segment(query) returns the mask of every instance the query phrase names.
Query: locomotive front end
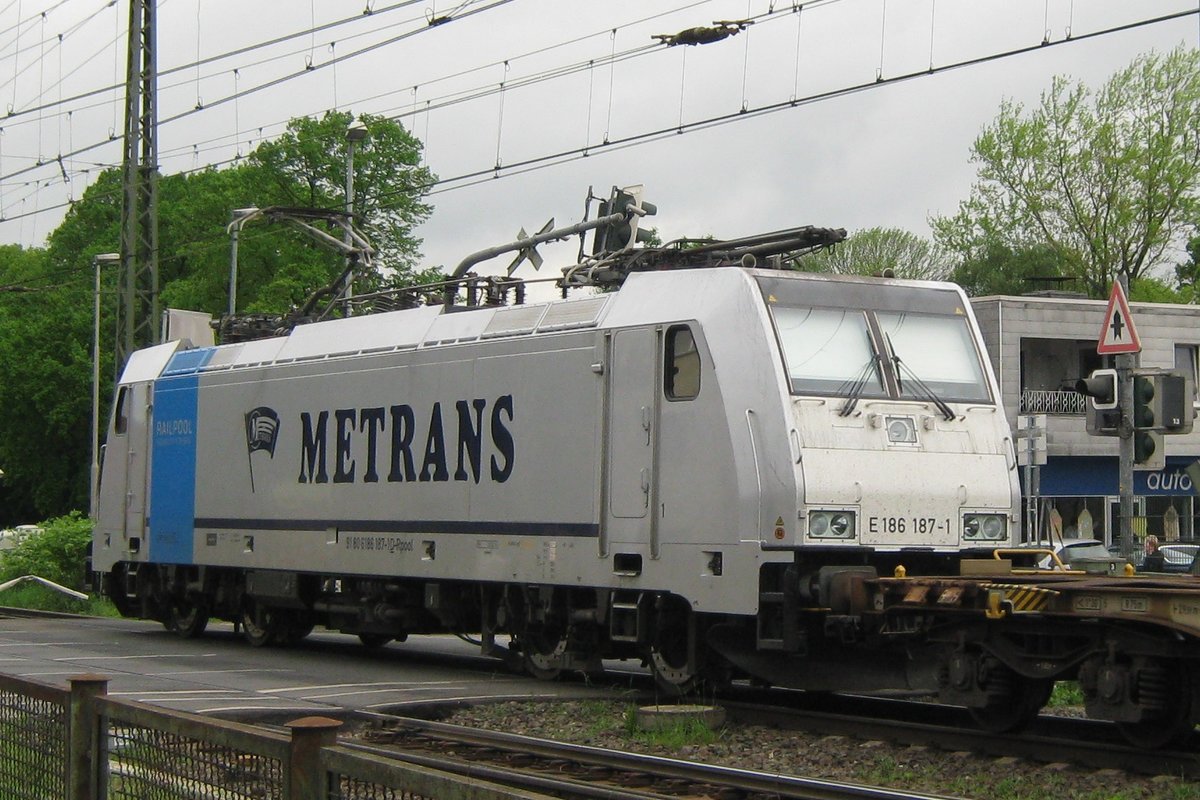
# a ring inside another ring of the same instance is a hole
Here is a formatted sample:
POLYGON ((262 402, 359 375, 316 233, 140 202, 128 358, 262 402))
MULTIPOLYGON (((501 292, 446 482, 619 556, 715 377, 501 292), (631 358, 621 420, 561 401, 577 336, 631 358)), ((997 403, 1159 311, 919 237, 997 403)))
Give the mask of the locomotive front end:
POLYGON ((1011 438, 995 382, 969 305, 957 286, 892 280, 821 280, 759 275, 758 280, 778 344, 791 413, 791 441, 797 478, 797 522, 794 546, 831 550, 861 548, 877 553, 954 553, 1007 546, 1017 539, 1019 496, 1011 438))

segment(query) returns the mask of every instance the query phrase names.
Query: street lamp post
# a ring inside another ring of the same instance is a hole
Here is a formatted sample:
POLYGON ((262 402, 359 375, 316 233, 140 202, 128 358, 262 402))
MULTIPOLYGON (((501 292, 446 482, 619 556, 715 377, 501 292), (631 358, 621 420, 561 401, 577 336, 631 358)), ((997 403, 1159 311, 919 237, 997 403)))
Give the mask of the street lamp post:
MULTIPOLYGON (((348 224, 353 224, 354 200, 354 155, 357 144, 367 138, 368 130, 363 120, 359 118, 352 121, 347 130, 345 207, 348 224)), ((350 271, 347 276, 345 287, 345 316, 349 317, 352 312, 351 299, 354 293, 354 272, 350 271)), ((351 234, 348 229, 344 235, 344 242, 348 245, 352 244, 351 234)))
POLYGON ((92 359, 93 363, 92 380, 91 455, 89 511, 91 518, 95 521, 97 512, 99 464, 99 421, 100 321, 100 269, 102 264, 118 263, 121 255, 114 253, 97 254, 93 259, 94 275, 94 315, 92 359))

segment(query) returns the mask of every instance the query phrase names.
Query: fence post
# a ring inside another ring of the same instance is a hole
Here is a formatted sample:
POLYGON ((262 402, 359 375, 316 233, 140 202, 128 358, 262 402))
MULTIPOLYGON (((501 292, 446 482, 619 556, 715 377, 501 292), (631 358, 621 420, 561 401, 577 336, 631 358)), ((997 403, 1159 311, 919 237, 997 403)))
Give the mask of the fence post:
POLYGON ((98 675, 86 674, 68 678, 70 688, 68 732, 68 778, 67 787, 70 800, 100 800, 103 796, 100 789, 106 779, 107 761, 103 754, 106 742, 106 734, 100 734, 98 723, 99 716, 94 699, 107 695, 108 678, 98 675))
POLYGON ((337 743, 337 730, 343 725, 340 721, 322 717, 305 717, 286 724, 291 733, 288 770, 289 787, 286 796, 291 800, 328 800, 328 786, 320 756, 321 748, 337 743))

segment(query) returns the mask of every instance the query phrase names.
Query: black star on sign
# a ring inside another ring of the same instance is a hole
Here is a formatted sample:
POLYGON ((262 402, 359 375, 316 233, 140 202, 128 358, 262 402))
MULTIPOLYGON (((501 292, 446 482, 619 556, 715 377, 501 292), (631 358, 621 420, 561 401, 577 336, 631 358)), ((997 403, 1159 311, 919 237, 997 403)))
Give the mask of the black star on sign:
POLYGON ((1124 327, 1119 310, 1113 312, 1112 322, 1110 327, 1113 333, 1113 338, 1119 340, 1123 338, 1122 333, 1124 327))

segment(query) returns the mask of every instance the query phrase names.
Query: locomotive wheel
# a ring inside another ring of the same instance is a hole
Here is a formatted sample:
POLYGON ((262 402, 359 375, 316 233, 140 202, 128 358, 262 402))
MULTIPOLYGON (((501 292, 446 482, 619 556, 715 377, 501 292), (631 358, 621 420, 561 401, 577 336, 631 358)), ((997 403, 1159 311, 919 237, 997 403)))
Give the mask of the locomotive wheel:
POLYGON ((526 632, 520 639, 523 657, 523 664, 526 671, 535 678, 548 681, 557 679, 563 671, 563 664, 568 642, 566 632, 557 633, 541 628, 526 632))
POLYGON ((381 648, 392 641, 393 637, 387 634, 373 633, 359 633, 358 637, 362 645, 372 650, 381 648))
POLYGON ((243 611, 241 622, 243 636, 248 643, 255 647, 262 647, 278 641, 281 634, 287 629, 280 615, 250 600, 243 611))
POLYGON ((689 666, 687 634, 686 629, 675 628, 667 631, 660 631, 650 646, 647 659, 656 683, 660 690, 672 696, 680 696, 690 694, 700 687, 703 681, 699 672, 689 666))
POLYGON ((181 638, 188 639, 197 637, 203 634, 209 621, 208 611, 204 603, 191 603, 186 600, 170 600, 168 604, 168 615, 164 625, 167 629, 181 638))
POLYGON ((315 624, 310 613, 302 611, 292 611, 287 613, 282 621, 282 629, 278 635, 279 644, 292 645, 299 643, 311 633, 315 624))
POLYGON ((986 731, 994 733, 1008 733, 1022 729, 1032 722, 1049 699, 1054 685, 1053 680, 1024 678, 1006 670, 1005 676, 995 676, 993 680, 1002 680, 1006 683, 1005 691, 993 694, 987 705, 967 709, 977 725, 986 731))

